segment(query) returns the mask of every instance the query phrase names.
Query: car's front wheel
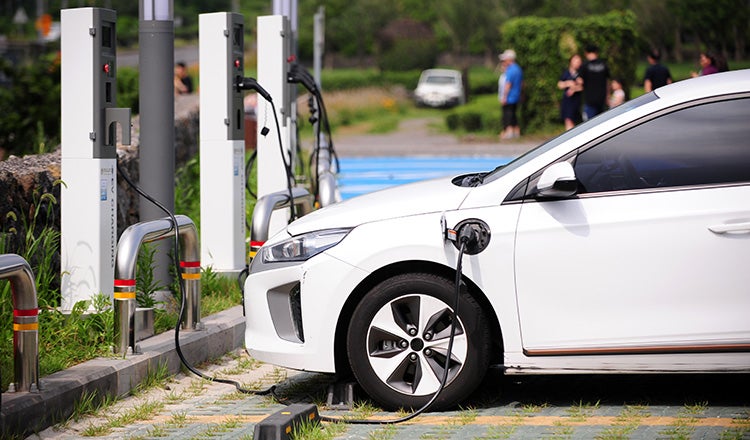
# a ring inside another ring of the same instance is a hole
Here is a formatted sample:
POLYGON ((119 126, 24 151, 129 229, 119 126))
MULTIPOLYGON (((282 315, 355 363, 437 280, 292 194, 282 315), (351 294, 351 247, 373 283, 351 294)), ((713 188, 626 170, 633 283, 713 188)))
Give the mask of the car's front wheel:
MULTIPOLYGON (((444 372, 456 294, 454 282, 434 275, 418 273, 395 276, 378 284, 361 301, 352 315, 347 334, 347 350, 352 371, 363 389, 386 409, 419 408, 427 402, 439 388, 444 372)), ((445 388, 430 408, 437 409, 451 406, 466 398, 481 382, 489 365, 490 353, 490 336, 486 317, 477 302, 468 294, 461 294, 459 301, 458 320, 448 368, 448 376, 445 388)))

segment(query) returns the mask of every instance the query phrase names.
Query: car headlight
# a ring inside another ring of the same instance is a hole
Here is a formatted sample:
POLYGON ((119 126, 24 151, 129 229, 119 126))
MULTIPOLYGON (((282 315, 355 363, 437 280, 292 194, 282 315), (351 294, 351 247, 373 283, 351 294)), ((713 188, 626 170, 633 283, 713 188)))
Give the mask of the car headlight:
POLYGON ((304 261, 338 244, 348 233, 351 229, 330 229, 328 230, 322 230, 299 235, 261 249, 262 261, 266 263, 298 261, 304 261))

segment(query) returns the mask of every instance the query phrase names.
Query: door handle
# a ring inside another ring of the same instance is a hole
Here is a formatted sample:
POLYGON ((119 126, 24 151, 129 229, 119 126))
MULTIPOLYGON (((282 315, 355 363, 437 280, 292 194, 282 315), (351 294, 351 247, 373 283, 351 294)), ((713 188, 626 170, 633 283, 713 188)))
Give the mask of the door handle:
POLYGON ((716 225, 709 226, 708 229, 712 232, 719 234, 738 232, 750 232, 750 222, 741 222, 737 223, 727 223, 716 225))

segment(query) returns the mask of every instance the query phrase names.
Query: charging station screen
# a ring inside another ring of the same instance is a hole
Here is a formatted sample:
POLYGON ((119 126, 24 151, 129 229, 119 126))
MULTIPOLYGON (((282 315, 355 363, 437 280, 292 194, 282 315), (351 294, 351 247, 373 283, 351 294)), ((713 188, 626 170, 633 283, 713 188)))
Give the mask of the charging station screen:
POLYGON ((112 48, 113 42, 113 30, 111 26, 104 25, 103 27, 102 25, 102 47, 107 48, 112 48))
POLYGON ((243 26, 241 25, 235 25, 233 29, 233 45, 240 48, 244 47, 243 44, 243 26))

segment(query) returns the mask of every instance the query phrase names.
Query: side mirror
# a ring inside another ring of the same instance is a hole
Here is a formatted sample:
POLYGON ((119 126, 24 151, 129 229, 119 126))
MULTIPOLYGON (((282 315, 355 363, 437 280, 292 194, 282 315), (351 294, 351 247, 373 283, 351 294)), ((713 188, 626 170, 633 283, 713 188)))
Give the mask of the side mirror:
POLYGON ((569 162, 565 161, 554 164, 546 169, 542 174, 536 186, 537 191, 536 196, 543 198, 563 198, 572 196, 577 193, 578 183, 573 167, 569 162))

